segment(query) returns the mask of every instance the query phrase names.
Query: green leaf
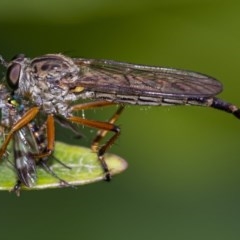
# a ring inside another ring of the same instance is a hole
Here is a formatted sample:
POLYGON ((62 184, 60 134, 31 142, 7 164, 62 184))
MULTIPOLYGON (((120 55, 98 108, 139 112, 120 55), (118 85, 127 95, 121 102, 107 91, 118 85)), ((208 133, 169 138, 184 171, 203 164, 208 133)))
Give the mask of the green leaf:
MULTIPOLYGON (((50 166, 53 171, 62 179, 67 182, 71 185, 75 186, 82 185, 99 181, 104 179, 104 173, 101 165, 97 157, 97 153, 93 153, 91 149, 78 146, 70 145, 60 142, 56 142, 55 146, 54 157, 59 160, 66 165, 64 166, 57 161, 52 160, 54 161, 50 166), (70 169, 66 167, 67 166, 71 168, 70 169)), ((11 163, 12 161, 13 155, 10 151, 9 161, 3 160, 0 165, 0 190, 11 190, 16 183, 17 176, 11 163)), ((59 180, 50 174, 40 167, 37 167, 37 175, 38 179, 36 185, 30 188, 24 186, 20 189, 23 190, 44 189, 51 188, 55 188, 62 187, 59 180)), ((127 162, 121 158, 115 155, 111 154, 105 154, 105 160, 107 164, 112 175, 118 174, 123 171, 127 168, 127 162)))

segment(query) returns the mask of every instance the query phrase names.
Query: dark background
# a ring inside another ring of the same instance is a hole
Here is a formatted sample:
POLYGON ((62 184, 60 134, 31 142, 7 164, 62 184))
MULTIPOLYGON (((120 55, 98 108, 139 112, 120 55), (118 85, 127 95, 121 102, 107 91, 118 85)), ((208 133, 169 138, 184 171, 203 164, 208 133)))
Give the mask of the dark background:
MULTIPOLYGON (((0 235, 2 239, 24 239, 28 238, 39 239, 148 239, 212 239, 239 239, 240 209, 240 176, 239 172, 240 160, 240 122, 229 114, 212 109, 196 107, 141 107, 131 106, 126 109, 119 122, 123 134, 110 151, 123 157, 129 162, 129 169, 124 173, 115 177, 111 183, 102 182, 73 189, 68 189, 22 192, 21 198, 7 192, 0 192, 1 206, 0 235)), ((18 1, 0 0, 0 52, 7 60, 20 52, 32 57, 47 53, 57 53, 61 52, 74 57, 101 58, 152 65, 159 65, 192 70, 208 74, 217 78, 224 84, 224 90, 220 97, 240 106, 240 80, 239 76, 240 48, 240 2, 231 0, 225 1, 207 0, 117 1, 79 1, 75 0, 61 1, 18 1)), ((86 117, 105 120, 113 111, 98 110, 86 113, 86 117)), ((94 131, 84 128, 87 139, 79 143, 88 147, 94 135, 94 131)), ((58 130, 58 139, 69 142, 71 138, 68 131, 58 130)))

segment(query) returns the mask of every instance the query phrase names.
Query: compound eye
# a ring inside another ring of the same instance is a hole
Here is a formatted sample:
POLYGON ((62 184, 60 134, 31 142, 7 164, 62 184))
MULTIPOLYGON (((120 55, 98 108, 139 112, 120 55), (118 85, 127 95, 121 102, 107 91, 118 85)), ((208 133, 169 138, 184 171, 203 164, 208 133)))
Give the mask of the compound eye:
POLYGON ((9 86, 12 90, 16 90, 18 87, 19 80, 21 72, 21 65, 18 63, 14 63, 12 64, 8 67, 6 76, 7 80, 7 82, 9 86))
POLYGON ((22 63, 25 57, 25 55, 23 54, 18 54, 12 58, 10 66, 8 66, 7 72, 6 76, 7 82, 9 86, 12 90, 16 90, 18 87, 20 77, 21 73, 21 64, 19 63, 22 63))

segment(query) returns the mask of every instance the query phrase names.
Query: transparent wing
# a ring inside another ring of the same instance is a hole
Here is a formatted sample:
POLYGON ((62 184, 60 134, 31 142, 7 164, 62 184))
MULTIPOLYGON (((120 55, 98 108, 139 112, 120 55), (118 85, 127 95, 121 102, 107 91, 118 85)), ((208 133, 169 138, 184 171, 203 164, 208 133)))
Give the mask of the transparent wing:
POLYGON ((168 68, 144 66, 145 65, 137 65, 106 60, 73 59, 75 64, 79 66, 80 72, 79 79, 72 83, 72 87, 82 86, 86 90, 97 92, 106 93, 130 95, 157 97, 202 97, 206 97, 213 96, 222 91, 222 84, 210 76, 194 72, 168 68))
POLYGON ((33 156, 33 150, 30 146, 29 143, 35 140, 33 138, 29 139, 29 134, 27 137, 25 132, 24 132, 27 128, 25 127, 20 130, 16 133, 14 135, 14 139, 13 137, 14 143, 13 145, 14 149, 14 153, 15 167, 20 181, 25 185, 29 187, 31 187, 35 185, 36 179, 36 165, 35 160, 33 156))

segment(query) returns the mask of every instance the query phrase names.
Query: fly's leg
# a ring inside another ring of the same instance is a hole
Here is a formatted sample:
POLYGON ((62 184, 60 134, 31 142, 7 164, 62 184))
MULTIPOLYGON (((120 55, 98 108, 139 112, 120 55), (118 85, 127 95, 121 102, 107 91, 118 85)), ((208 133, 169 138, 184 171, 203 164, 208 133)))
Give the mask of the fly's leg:
MULTIPOLYGON (((102 130, 102 129, 98 131, 96 136, 93 141, 91 146, 92 150, 96 152, 99 148, 99 144, 101 140, 105 137, 108 132, 107 130, 102 130)), ((117 121, 121 114, 124 109, 124 106, 122 105, 120 106, 119 106, 117 110, 114 114, 109 120, 108 123, 113 124, 117 121)))
POLYGON ((1 159, 7 148, 7 147, 15 132, 19 130, 30 122, 35 118, 39 111, 39 107, 33 107, 26 112, 21 119, 14 124, 6 137, 0 149, 0 159, 1 159))
POLYGON ((84 136, 79 130, 79 129, 76 125, 69 121, 67 119, 60 115, 55 115, 54 117, 55 121, 57 121, 59 125, 65 128, 67 128, 71 130, 75 135, 75 138, 78 139, 83 138, 84 136))
POLYGON ((98 150, 98 158, 106 174, 106 176, 105 176, 107 181, 110 181, 111 178, 109 170, 107 165, 104 159, 104 155, 106 151, 116 140, 119 137, 120 133, 120 128, 112 124, 107 122, 103 122, 92 120, 84 119, 80 117, 77 117, 73 116, 68 118, 69 120, 78 124, 79 124, 95 128, 100 129, 107 131, 107 132, 111 131, 115 134, 98 150))
MULTIPOLYGON (((114 125, 114 123, 118 118, 123 109, 122 105, 113 116, 110 120, 109 122, 104 122, 92 120, 90 120, 83 118, 74 116, 68 117, 68 121, 69 120, 75 123, 95 128, 100 129, 96 137, 93 142, 92 147, 93 151, 97 152, 98 158, 102 166, 105 173, 105 177, 106 181, 110 181, 111 177, 108 167, 104 159, 104 155, 107 150, 116 141, 120 134, 120 129, 118 126, 114 125), (103 147, 98 148, 99 142, 106 134, 111 131, 115 134, 102 146, 103 147)), ((96 101, 98 102, 93 102, 81 104, 76 105, 72 107, 72 111, 76 111, 95 108, 99 107, 103 107, 112 105, 116 105, 115 103, 103 101, 96 101)))

